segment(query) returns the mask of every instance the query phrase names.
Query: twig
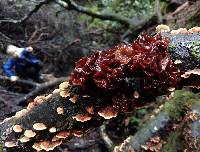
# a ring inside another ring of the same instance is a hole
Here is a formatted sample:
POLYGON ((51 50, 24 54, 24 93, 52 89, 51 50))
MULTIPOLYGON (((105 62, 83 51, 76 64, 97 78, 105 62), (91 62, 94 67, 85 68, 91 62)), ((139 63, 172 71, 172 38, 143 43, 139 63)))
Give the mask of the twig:
MULTIPOLYGON (((23 84, 34 87, 41 85, 40 84, 35 82, 22 79, 19 79, 15 82, 12 83, 18 83, 23 84)), ((10 81, 11 82, 10 78, 5 76, 0 75, 0 80, 2 81, 3 80, 10 81)))
POLYGON ((35 30, 30 37, 28 41, 28 43, 35 43, 39 41, 40 39, 41 41, 41 37, 45 35, 48 35, 50 33, 40 33, 44 30, 48 28, 46 27, 38 28, 37 24, 35 27, 35 30), (36 36, 39 32, 40 34, 38 38, 36 38, 36 36), (35 39, 37 40, 34 40, 35 39))
POLYGON ((172 14, 173 16, 177 14, 188 6, 189 6, 189 2, 185 2, 185 3, 178 7, 172 14))
POLYGON ((79 42, 80 42, 80 39, 76 39, 72 41, 68 44, 63 47, 62 50, 65 50, 70 47, 74 45, 79 42))
POLYGON ((11 38, 10 38, 6 35, 1 32, 0 31, 0 35, 6 39, 11 40, 11 38))
POLYGON ((115 146, 111 139, 109 137, 106 132, 106 123, 108 122, 105 122, 100 128, 100 133, 101 137, 103 140, 106 146, 110 152, 113 152, 115 146))

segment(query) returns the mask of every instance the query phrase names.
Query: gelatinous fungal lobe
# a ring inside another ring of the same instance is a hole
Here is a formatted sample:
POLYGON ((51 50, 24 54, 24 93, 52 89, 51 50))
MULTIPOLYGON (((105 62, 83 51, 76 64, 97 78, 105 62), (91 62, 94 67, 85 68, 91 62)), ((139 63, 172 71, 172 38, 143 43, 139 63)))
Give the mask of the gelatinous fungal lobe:
POLYGON ((119 60, 115 59, 115 54, 113 53, 113 49, 108 51, 102 52, 98 52, 94 53, 91 57, 86 57, 79 60, 76 64, 76 66, 74 70, 71 75, 71 83, 74 85, 78 85, 90 87, 91 85, 95 85, 99 88, 107 90, 113 89, 118 86, 112 84, 114 83, 111 81, 115 81, 118 77, 119 79, 123 74, 123 64, 121 64, 119 60))
MULTIPOLYGON (((118 110, 119 112, 126 111, 130 105, 138 106, 141 102, 137 101, 145 101, 157 96, 167 93, 167 89, 170 87, 175 87, 180 79, 180 74, 174 63, 172 61, 168 52, 168 47, 169 41, 158 34, 156 36, 152 37, 145 34, 141 34, 132 44, 121 44, 114 47, 108 50, 104 51, 97 52, 89 57, 85 57, 79 60, 76 64, 75 69, 71 72, 70 83, 72 85, 81 86, 85 90, 88 95, 97 97, 97 102, 93 104, 105 106, 112 106, 118 110)), ((97 111, 102 110, 100 107, 97 111)), ((94 112, 96 107, 94 106, 94 112)))
POLYGON ((151 37, 147 35, 140 35, 137 40, 132 43, 133 50, 134 50, 138 53, 132 57, 130 62, 128 64, 129 70, 130 68, 130 74, 131 72, 134 78, 138 72, 139 70, 140 72, 140 78, 142 75, 144 79, 143 84, 143 88, 146 89, 151 89, 155 88, 160 90, 165 91, 167 86, 176 86, 177 83, 180 79, 180 74, 170 58, 170 56, 168 52, 168 46, 169 42, 168 40, 163 38, 159 35, 154 36, 156 37, 151 37))

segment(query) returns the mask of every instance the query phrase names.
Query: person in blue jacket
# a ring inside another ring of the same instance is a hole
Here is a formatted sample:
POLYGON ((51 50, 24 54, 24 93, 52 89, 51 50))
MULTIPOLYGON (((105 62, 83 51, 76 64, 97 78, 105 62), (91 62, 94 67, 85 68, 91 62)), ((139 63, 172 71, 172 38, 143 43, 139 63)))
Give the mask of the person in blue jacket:
POLYGON ((6 62, 3 66, 3 70, 7 76, 12 80, 10 81, 15 81, 19 79, 19 78, 28 79, 30 78, 31 79, 34 81, 39 82, 41 81, 39 72, 42 67, 41 62, 40 60, 35 57, 32 53, 33 49, 32 47, 20 48, 17 47, 13 45, 9 45, 7 48, 6 52, 12 56, 8 58, 6 62))

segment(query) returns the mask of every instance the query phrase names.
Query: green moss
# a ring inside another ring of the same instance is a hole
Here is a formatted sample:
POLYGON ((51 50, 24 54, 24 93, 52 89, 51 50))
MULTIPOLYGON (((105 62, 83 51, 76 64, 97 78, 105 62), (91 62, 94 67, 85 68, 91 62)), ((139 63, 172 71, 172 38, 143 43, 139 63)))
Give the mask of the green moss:
POLYGON ((170 50, 173 50, 177 47, 173 44, 171 44, 168 46, 170 50))
POLYGON ((178 152, 183 150, 184 148, 185 150, 185 143, 181 132, 183 131, 178 130, 180 131, 173 132, 170 134, 167 140, 167 142, 164 146, 163 145, 162 152, 178 152))
POLYGON ((200 58, 200 42, 199 41, 197 42, 192 42, 191 47, 192 51, 192 55, 197 58, 200 58))
POLYGON ((90 11, 94 13, 97 13, 99 9, 98 7, 94 5, 95 6, 90 7, 90 11))
POLYGON ((168 3, 164 2, 166 1, 161 1, 160 4, 161 13, 164 14, 165 14, 169 11, 167 11, 168 3))
POLYGON ((3 150, 3 146, 1 144, 0 147, 0 152, 5 152, 7 151, 3 150))
POLYGON ((15 118, 13 120, 12 118, 12 123, 14 126, 17 122, 17 119, 15 118))
POLYGON ((200 52, 196 52, 196 50, 192 50, 192 55, 196 58, 200 58, 200 52))
POLYGON ((172 99, 169 101, 165 103, 164 110, 165 111, 173 118, 177 119, 178 120, 181 116, 182 115, 183 115, 185 107, 187 106, 185 105, 190 105, 194 103, 195 102, 200 103, 199 95, 197 94, 195 94, 189 91, 183 90, 177 90, 174 95, 172 99))

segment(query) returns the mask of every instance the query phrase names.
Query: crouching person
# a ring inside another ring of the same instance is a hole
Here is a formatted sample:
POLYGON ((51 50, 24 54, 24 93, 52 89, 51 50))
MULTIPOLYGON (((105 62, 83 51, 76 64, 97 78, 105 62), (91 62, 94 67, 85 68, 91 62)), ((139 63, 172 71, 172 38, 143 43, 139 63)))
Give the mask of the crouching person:
POLYGON ((36 58, 32 53, 33 49, 32 47, 20 48, 17 47, 12 45, 9 45, 7 48, 6 52, 10 55, 11 55, 3 66, 3 70, 7 76, 12 80, 10 81, 15 81, 19 79, 19 78, 26 79, 32 79, 33 81, 40 82, 42 81, 40 77, 40 71, 42 67, 42 65, 41 61, 36 58))

